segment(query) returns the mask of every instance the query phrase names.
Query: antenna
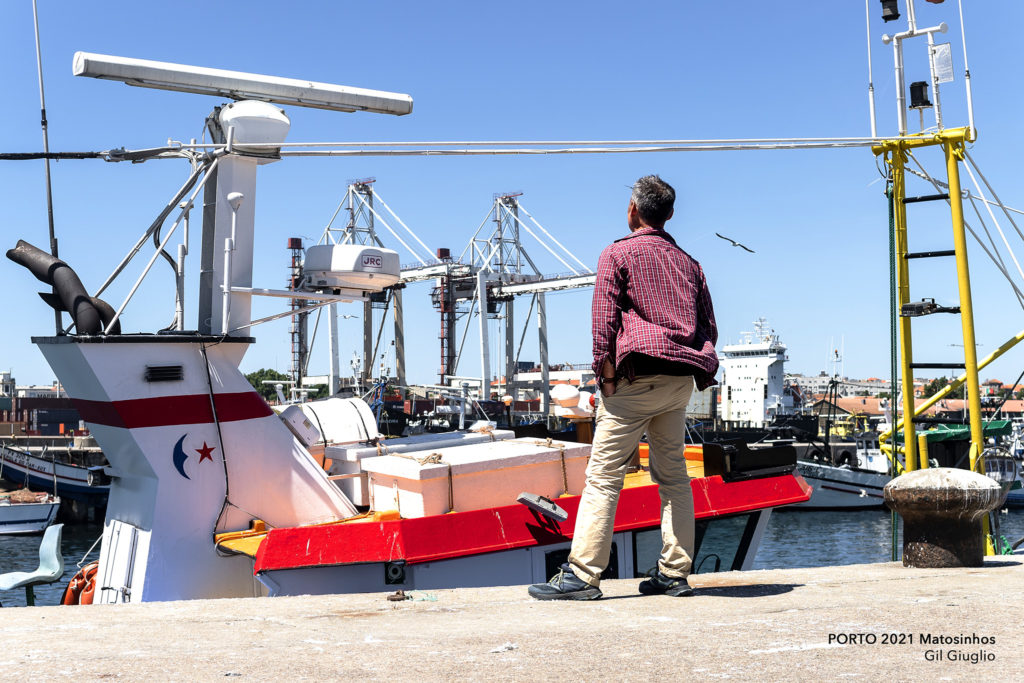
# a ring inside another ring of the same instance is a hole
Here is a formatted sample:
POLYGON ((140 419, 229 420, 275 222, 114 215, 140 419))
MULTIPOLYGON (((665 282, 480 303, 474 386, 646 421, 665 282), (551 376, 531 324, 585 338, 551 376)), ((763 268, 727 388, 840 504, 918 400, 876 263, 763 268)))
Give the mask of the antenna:
MULTIPOLYGON (((931 92, 935 101, 936 126, 942 130, 941 107, 939 97, 939 84, 946 81, 937 72, 936 54, 939 47, 934 43, 934 33, 947 33, 948 25, 944 22, 932 27, 922 28, 917 27, 914 0, 906 0, 908 30, 891 35, 887 34, 882 36, 882 42, 887 45, 893 44, 896 82, 898 134, 902 137, 908 133, 906 97, 906 81, 904 71, 903 40, 921 36, 927 36, 931 92)), ((895 0, 883 0, 883 22, 893 21, 900 17, 895 0)), ((923 109, 933 106, 931 102, 923 103, 919 97, 911 104, 911 108, 923 109)), ((929 86, 929 82, 923 82, 925 90, 929 86)), ((923 110, 921 114, 923 120, 923 110)))
MULTIPOLYGON (((36 0, 33 0, 33 16, 35 31, 36 53, 41 112, 41 124, 44 152, 48 157, 44 160, 47 211, 49 234, 50 250, 51 256, 58 257, 58 243, 55 234, 51 174, 49 159, 48 127, 45 102, 38 16, 36 0)), ((62 334, 62 316, 60 310, 54 309, 56 334, 62 334)))
POLYGON ((237 100, 254 100, 290 105, 346 112, 365 111, 375 113, 402 115, 411 113, 413 104, 411 95, 280 77, 83 52, 76 52, 73 58, 73 75, 120 81, 133 86, 219 96, 237 100))

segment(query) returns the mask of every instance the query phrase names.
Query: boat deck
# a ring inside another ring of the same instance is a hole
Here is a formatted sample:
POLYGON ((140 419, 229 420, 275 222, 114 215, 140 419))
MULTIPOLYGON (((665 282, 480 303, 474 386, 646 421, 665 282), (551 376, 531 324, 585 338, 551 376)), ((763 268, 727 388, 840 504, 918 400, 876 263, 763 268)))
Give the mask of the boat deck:
MULTIPOLYGON (((243 554, 255 558, 261 545, 270 532, 262 521, 257 520, 252 529, 220 533, 215 537, 218 547, 226 551, 243 554)), ((649 486, 653 483, 650 473, 647 444, 642 444, 640 451, 641 470, 626 474, 624 488, 629 489, 638 487, 649 486)), ((328 527, 339 524, 397 521, 401 518, 396 510, 386 510, 364 513, 340 522, 328 522, 313 526, 328 527)), ((686 453, 688 475, 693 479, 703 478, 704 474, 704 467, 700 449, 688 447, 686 453)))
POLYGON ((28 679, 66 678, 86 681, 126 675, 134 679, 186 680, 365 679, 511 679, 526 680, 640 678, 772 680, 833 680, 855 675, 870 680, 964 680, 1003 679, 1018 666, 1020 605, 1024 600, 1024 556, 994 558, 978 569, 907 569, 896 563, 698 575, 692 579, 698 593, 692 598, 642 597, 636 591, 637 579, 604 582, 605 600, 578 603, 538 602, 527 597, 524 586, 413 592, 411 601, 390 602, 384 593, 263 599, 235 599, 70 608, 41 607, 4 610, 0 628, 6 670, 27 672, 28 679), (921 635, 994 639, 994 644, 922 644, 921 635), (838 643, 832 635, 869 634, 876 642, 838 643), (883 643, 886 634, 902 634, 914 642, 883 643), (981 658, 978 663, 948 660, 949 655, 981 658), (941 651, 943 661, 928 661, 925 653, 941 651))

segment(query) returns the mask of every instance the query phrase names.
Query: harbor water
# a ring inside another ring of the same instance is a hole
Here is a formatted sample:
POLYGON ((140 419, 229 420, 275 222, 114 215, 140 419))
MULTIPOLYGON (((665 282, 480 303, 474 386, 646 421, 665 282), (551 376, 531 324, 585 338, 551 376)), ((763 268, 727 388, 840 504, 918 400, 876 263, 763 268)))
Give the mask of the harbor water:
MULTIPOLYGON (((887 510, 809 511, 782 509, 773 512, 754 562, 754 569, 802 568, 869 563, 888 562, 892 560, 892 536, 891 513, 887 510)), ((1003 510, 998 515, 999 533, 1011 544, 1024 537, 1024 509, 1003 510)), ((898 535, 897 545, 898 556, 902 558, 902 536, 898 535)), ((897 518, 897 530, 901 528, 902 522, 897 518)))
MULTIPOLYGON (((891 560, 891 536, 890 513, 884 510, 830 511, 805 511, 783 509, 773 512, 754 563, 754 569, 779 569, 817 567, 886 562, 891 560)), ((78 569, 77 565, 102 532, 101 524, 65 526, 63 536, 65 571, 62 580, 50 586, 38 586, 35 591, 37 605, 54 605, 59 603, 64 588, 78 569)), ((34 570, 38 564, 38 547, 42 536, 0 536, 0 572, 34 570)), ((1024 537, 1024 510, 1009 510, 999 514, 1000 532, 1011 544, 1024 537)), ((24 606, 25 600, 24 589, 0 594, 0 602, 5 607, 24 606)), ((98 546, 87 560, 98 559, 98 546)))
MULTIPOLYGON (((93 545, 102 533, 102 524, 65 525, 62 532, 62 548, 64 559, 64 573, 61 580, 49 585, 42 585, 34 587, 35 601, 36 605, 54 605, 59 604, 65 587, 79 570, 77 565, 93 545)), ((39 566, 39 546, 43 535, 0 535, 0 573, 15 571, 33 571, 39 566)), ((25 606, 26 600, 24 588, 0 593, 0 603, 5 607, 25 606)), ((99 543, 95 548, 84 564, 99 558, 99 543)))

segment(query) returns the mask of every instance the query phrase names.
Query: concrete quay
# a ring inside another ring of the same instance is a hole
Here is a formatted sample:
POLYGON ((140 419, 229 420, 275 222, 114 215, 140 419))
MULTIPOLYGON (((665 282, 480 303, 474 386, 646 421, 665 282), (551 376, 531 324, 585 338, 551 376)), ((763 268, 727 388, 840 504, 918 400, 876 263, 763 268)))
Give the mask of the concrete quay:
POLYGON ((636 579, 604 582, 605 599, 589 602, 538 602, 527 597, 524 586, 411 592, 412 600, 392 603, 382 594, 193 601, 112 606, 11 608, 0 610, 0 669, 7 680, 335 680, 649 680, 653 678, 672 680, 1008 680, 1020 678, 1020 616, 1024 598, 1024 557, 989 558, 983 567, 967 569, 910 569, 896 563, 819 568, 705 574, 691 578, 697 594, 688 598, 638 595, 636 579))

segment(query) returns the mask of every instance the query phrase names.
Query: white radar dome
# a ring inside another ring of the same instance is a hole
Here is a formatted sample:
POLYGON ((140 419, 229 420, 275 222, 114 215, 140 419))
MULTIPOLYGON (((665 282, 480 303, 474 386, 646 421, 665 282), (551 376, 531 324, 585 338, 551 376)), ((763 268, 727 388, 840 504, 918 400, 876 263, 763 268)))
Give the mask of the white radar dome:
POLYGON ((378 292, 397 283, 400 276, 399 253, 389 249, 364 245, 350 245, 318 245, 310 247, 306 250, 303 269, 304 275, 304 287, 309 290, 330 290, 339 289, 378 292))
MULTIPOLYGON (((290 121, 287 115, 278 107, 267 102, 247 100, 226 104, 220 111, 219 122, 226 135, 229 127, 234 127, 234 144, 240 149, 244 150, 247 144, 279 144, 284 142, 290 129, 290 121)), ((272 153, 271 149, 264 148, 252 150, 257 152, 272 153)))

